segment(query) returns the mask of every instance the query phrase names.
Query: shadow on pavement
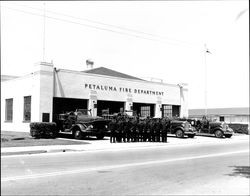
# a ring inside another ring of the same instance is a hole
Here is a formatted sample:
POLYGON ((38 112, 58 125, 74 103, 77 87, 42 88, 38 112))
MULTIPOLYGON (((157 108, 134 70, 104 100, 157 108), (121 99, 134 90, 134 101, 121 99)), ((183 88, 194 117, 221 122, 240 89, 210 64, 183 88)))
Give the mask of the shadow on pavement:
MULTIPOLYGON (((58 136, 58 138, 73 139, 74 139, 73 135, 68 133, 59 133, 58 136)), ((99 140, 101 139, 97 139, 97 138, 93 136, 94 137, 88 136, 90 137, 86 137, 80 140, 83 140, 81 141, 92 140, 90 141, 95 140, 99 140)), ((101 140, 109 140, 109 138, 106 138, 106 137, 101 140)))
MULTIPOLYGON (((193 138, 189 138, 190 137, 184 136, 183 138, 178 138, 173 133, 172 135, 169 135, 169 134, 167 135, 168 138, 177 138, 177 139, 193 139, 193 138)), ((195 137, 194 137, 195 138, 195 137)))
POLYGON ((239 176, 243 177, 250 178, 250 166, 228 166, 232 168, 233 168, 233 173, 231 174, 226 174, 230 176, 235 176, 235 177, 239 176))
POLYGON ((217 139, 230 139, 232 138, 228 138, 222 137, 223 138, 218 138, 213 135, 207 135, 209 134, 205 135, 207 134, 198 133, 197 132, 196 137, 207 137, 217 139))

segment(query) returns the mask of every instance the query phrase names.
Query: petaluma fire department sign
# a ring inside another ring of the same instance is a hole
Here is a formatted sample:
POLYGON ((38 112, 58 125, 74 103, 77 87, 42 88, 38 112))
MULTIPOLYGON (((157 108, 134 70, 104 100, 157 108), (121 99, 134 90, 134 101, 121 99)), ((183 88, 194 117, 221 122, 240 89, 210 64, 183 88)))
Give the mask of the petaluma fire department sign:
POLYGON ((152 95, 163 96, 164 94, 164 92, 156 91, 141 89, 132 88, 128 88, 113 86, 103 85, 91 84, 85 83, 85 89, 95 90, 108 91, 119 92, 132 93, 139 94, 152 95))

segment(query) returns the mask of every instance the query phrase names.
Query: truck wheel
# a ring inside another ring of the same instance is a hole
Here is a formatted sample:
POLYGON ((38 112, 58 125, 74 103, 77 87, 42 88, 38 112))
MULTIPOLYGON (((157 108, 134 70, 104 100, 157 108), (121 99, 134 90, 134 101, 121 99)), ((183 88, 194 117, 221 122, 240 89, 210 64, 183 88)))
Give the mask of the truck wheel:
POLYGON ((104 137, 104 135, 98 135, 95 137, 99 140, 102 140, 104 137))
POLYGON ((77 129, 73 132, 74 138, 79 140, 83 138, 83 134, 82 134, 81 130, 77 129))
POLYGON ((183 138, 184 136, 184 132, 181 130, 177 130, 176 133, 175 133, 177 138, 183 138))
POLYGON ((223 132, 221 130, 217 130, 216 132, 215 130, 215 134, 216 138, 222 138, 223 136, 223 132))

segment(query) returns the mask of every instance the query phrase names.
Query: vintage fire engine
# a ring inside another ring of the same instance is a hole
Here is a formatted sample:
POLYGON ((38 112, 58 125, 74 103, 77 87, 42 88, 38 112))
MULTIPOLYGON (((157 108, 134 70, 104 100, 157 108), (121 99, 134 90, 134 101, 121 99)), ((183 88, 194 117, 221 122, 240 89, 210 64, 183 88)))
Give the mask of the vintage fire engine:
POLYGON ((104 118, 100 117, 93 117, 91 114, 91 110, 83 109, 78 109, 74 112, 68 112, 63 114, 59 114, 57 121, 57 126, 59 130, 59 132, 64 133, 72 133, 73 137, 76 139, 82 139, 86 137, 87 136, 96 136, 98 140, 99 139, 103 139, 105 135, 107 135, 109 131, 108 130, 108 126, 109 120, 105 120, 104 118))

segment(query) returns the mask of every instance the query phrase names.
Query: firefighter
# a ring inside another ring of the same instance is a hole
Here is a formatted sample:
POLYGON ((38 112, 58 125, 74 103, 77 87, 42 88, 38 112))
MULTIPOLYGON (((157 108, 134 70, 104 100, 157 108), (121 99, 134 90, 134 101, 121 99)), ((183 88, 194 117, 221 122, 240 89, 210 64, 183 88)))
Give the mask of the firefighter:
POLYGON ((131 133, 130 129, 131 127, 130 118, 129 120, 128 116, 124 116, 123 127, 123 132, 122 134, 123 142, 130 142, 131 137, 131 133))
POLYGON ((137 127, 138 125, 138 141, 141 142, 143 141, 143 129, 144 123, 142 122, 145 122, 141 119, 139 119, 138 123, 137 127))
POLYGON ((150 131, 150 118, 148 117, 146 118, 145 127, 145 140, 143 141, 150 141, 151 140, 150 131))
POLYGON ((122 137, 122 141, 124 142, 128 142, 129 134, 129 130, 127 130, 128 126, 127 128, 128 124, 128 120, 126 116, 123 116, 122 130, 123 130, 121 137, 122 137))
POLYGON ((116 138, 117 142, 121 142, 122 140, 123 128, 124 124, 123 120, 124 121, 122 116, 119 116, 118 118, 117 127, 116 134, 116 138))
POLYGON ((155 128, 156 132, 156 142, 160 142, 161 141, 161 137, 162 127, 161 121, 162 120, 158 119, 156 121, 156 130, 155 128))
POLYGON ((132 137, 131 138, 132 142, 137 142, 137 118, 133 118, 131 122, 131 133, 132 137))
POLYGON ((146 119, 142 121, 143 137, 142 135, 143 139, 143 142, 146 142, 147 140, 147 136, 148 122, 147 121, 149 120, 146 119))
POLYGON ((116 125, 117 125, 116 119, 117 118, 113 117, 109 124, 110 134, 110 143, 115 143, 116 141, 116 136, 115 138, 116 134, 115 135, 117 127, 116 125))
POLYGON ((155 142, 155 135, 156 127, 156 123, 155 119, 151 119, 150 124, 150 140, 151 142, 155 142))
POLYGON ((170 120, 166 119, 168 118, 163 118, 165 119, 162 119, 162 132, 161 136, 162 138, 162 142, 167 142, 167 132, 169 127, 170 129, 170 120))

